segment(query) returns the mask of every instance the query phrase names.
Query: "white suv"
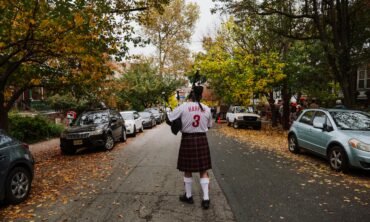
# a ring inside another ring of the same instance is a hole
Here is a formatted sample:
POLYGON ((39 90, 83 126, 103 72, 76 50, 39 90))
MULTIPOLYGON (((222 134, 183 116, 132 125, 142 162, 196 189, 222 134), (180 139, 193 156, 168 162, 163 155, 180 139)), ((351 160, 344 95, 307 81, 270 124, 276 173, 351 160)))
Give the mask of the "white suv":
POLYGON ((253 107, 235 106, 230 106, 230 107, 226 115, 226 119, 228 126, 233 125, 234 128, 238 128, 243 126, 248 127, 253 127, 253 129, 257 129, 260 130, 261 128, 261 122, 260 115, 254 113, 253 111, 253 107))
POLYGON ((143 121, 142 117, 141 117, 137 111, 124 111, 120 112, 121 115, 125 121, 125 123, 127 134, 132 134, 130 135, 136 136, 136 133, 139 132, 143 132, 144 128, 142 123, 143 121))

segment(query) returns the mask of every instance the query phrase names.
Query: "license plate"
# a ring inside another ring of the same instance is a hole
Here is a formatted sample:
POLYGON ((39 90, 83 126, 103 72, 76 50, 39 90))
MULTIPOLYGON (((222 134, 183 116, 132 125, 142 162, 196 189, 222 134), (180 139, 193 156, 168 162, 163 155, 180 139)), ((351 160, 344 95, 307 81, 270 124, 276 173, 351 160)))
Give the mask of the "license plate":
POLYGON ((83 143, 83 141, 81 140, 74 140, 73 143, 73 145, 82 145, 83 143))

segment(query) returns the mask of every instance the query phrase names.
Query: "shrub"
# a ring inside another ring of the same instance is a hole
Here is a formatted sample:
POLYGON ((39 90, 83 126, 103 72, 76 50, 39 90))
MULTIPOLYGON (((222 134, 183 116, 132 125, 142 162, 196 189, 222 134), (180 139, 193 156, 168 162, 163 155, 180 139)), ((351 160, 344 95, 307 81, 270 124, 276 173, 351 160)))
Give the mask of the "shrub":
POLYGON ((28 116, 24 117, 17 114, 9 114, 9 134, 20 140, 28 143, 32 143, 44 140, 52 137, 56 137, 60 135, 61 131, 63 130, 63 126, 55 124, 44 117, 39 115, 32 117, 28 116))

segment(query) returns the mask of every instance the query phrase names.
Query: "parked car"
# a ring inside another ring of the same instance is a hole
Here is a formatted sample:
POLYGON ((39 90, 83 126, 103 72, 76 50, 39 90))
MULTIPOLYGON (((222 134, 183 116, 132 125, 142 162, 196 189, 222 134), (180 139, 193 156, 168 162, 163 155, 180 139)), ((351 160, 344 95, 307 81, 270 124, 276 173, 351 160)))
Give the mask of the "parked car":
POLYGON ((28 196, 30 192, 34 173, 34 160, 32 155, 27 144, 23 143, 8 135, 4 131, 0 129, 0 200, 12 204, 17 204, 25 200, 28 196))
POLYGON ((228 126, 233 125, 234 128, 245 127, 253 127, 253 129, 257 129, 260 130, 261 128, 261 120, 260 115, 257 114, 253 112, 253 107, 237 106, 230 106, 230 107, 226 115, 226 119, 228 126))
POLYGON ((331 169, 338 171, 345 171, 352 167, 370 170, 370 115, 364 112, 355 110, 333 109, 308 109, 303 111, 296 121, 294 121, 289 131, 288 138, 289 144, 288 149, 294 153, 299 153, 301 149, 305 149, 328 159, 331 169))
POLYGON ((161 124, 163 120, 162 120, 163 118, 161 114, 157 109, 152 108, 148 108, 143 111, 146 111, 150 112, 154 115, 156 122, 156 124, 161 124))
POLYGON ((146 128, 154 128, 152 127, 156 126, 156 121, 154 116, 153 113, 145 111, 143 112, 139 112, 139 115, 142 117, 143 121, 143 127, 146 128))
POLYGON ((81 114, 77 119, 70 127, 63 131, 60 137, 60 146, 63 153, 68 154, 74 154, 78 148, 85 147, 89 148, 92 147, 103 147, 107 150, 113 149, 115 142, 120 140, 122 141, 126 141, 126 133, 125 122, 121 115, 116 111, 109 109, 103 109, 101 110, 88 111, 81 114))
POLYGON ((143 121, 142 117, 141 117, 137 111, 123 111, 119 113, 121 114, 121 115, 125 121, 126 131, 127 129, 127 134, 129 134, 135 136, 137 132, 143 132, 144 128, 142 123, 143 121))

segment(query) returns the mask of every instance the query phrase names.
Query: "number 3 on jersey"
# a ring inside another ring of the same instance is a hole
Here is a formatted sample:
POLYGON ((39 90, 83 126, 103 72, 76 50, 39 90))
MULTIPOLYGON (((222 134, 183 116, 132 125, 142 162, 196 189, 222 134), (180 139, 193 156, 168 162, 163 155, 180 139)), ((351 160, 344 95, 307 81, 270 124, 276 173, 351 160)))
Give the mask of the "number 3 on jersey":
POLYGON ((192 123, 193 128, 194 127, 198 127, 199 125, 200 119, 200 115, 194 115, 193 117, 194 121, 192 123))

